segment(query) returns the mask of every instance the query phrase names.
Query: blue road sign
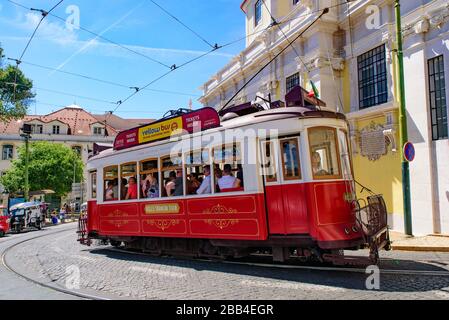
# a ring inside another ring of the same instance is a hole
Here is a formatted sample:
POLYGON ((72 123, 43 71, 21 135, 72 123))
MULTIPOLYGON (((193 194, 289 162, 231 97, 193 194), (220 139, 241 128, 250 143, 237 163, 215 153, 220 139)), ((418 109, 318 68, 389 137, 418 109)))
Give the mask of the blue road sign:
POLYGON ((407 142, 404 146, 404 151, 403 149, 404 154, 404 158, 409 162, 411 162, 414 160, 415 156, 416 155, 414 146, 411 142, 407 142))

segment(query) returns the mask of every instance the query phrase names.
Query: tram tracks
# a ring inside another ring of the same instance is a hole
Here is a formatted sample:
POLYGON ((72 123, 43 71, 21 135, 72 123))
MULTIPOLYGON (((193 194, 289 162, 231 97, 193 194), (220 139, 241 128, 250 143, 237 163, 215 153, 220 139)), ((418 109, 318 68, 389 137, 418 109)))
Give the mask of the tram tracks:
MULTIPOLYGON (((12 252, 12 250, 28 242, 45 237, 52 236, 69 231, 65 229, 25 239, 15 243, 5 248, 1 254, 1 264, 5 269, 28 282, 32 283, 39 286, 72 296, 89 300, 109 300, 111 299, 90 294, 83 293, 78 291, 66 288, 60 286, 55 282, 51 282, 47 283, 42 281, 37 280, 21 272, 16 269, 9 263, 7 258, 8 254, 12 252)), ((12 238, 5 241, 0 242, 0 246, 1 245, 6 242, 10 242, 15 239, 12 238)))
MULTIPOLYGON (((367 268, 362 268, 338 266, 323 266, 309 265, 287 264, 280 264, 267 262, 257 261, 239 261, 219 260, 196 258, 169 256, 163 256, 167 258, 179 259, 183 260, 225 264, 246 266, 268 268, 286 269, 295 270, 320 271, 335 272, 343 272, 367 274, 367 268)), ((384 269, 380 268, 380 273, 386 275, 399 275, 422 276, 432 276, 449 277, 449 270, 445 271, 420 270, 404 269, 384 269)), ((156 257, 158 256, 146 253, 126 250, 118 248, 111 247, 105 249, 112 252, 116 252, 133 255, 138 255, 150 257, 156 257)), ((417 262, 430 264, 430 261, 415 261, 417 262)))

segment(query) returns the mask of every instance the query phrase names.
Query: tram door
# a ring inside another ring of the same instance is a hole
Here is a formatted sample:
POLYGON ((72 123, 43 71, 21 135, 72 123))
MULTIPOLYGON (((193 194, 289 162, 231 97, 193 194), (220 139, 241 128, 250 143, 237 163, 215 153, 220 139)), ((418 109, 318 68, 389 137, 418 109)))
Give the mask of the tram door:
POLYGON ((290 136, 282 138, 261 141, 261 165, 264 178, 266 201, 268 216, 269 233, 281 235, 309 233, 308 223, 305 186, 302 180, 300 157, 300 141, 299 136, 290 136))

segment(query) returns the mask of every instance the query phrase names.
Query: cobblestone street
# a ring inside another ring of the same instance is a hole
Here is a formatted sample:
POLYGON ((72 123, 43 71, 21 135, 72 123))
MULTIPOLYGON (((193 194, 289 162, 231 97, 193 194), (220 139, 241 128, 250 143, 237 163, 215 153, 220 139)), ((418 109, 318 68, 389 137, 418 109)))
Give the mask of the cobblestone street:
MULTIPOLYGON (((227 300, 242 299, 412 299, 449 299, 449 276, 393 274, 380 274, 380 290, 367 290, 365 284, 368 274, 354 272, 268 267, 150 256, 113 251, 110 246, 100 246, 84 247, 76 242, 75 224, 69 224, 50 231, 46 231, 47 235, 23 243, 9 251, 6 258, 11 267, 33 279, 50 282, 64 288, 72 267, 77 267, 80 271, 80 291, 89 294, 118 299, 223 299, 227 300)), ((449 270, 449 253, 388 252, 383 254, 382 269, 442 271, 449 270)), ((5 238, 0 241, 0 245, 9 240, 5 238)), ((43 234, 36 232, 36 236, 43 234)))

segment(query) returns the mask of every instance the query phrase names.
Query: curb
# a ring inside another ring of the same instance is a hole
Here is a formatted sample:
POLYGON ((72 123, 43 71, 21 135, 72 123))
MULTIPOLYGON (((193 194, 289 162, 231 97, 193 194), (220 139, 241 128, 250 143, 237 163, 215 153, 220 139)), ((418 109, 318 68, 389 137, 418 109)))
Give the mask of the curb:
POLYGON ((441 247, 433 246, 435 247, 423 246, 415 246, 395 245, 391 245, 391 247, 393 250, 402 251, 411 251, 430 252, 449 252, 449 247, 445 246, 446 247, 441 247))

